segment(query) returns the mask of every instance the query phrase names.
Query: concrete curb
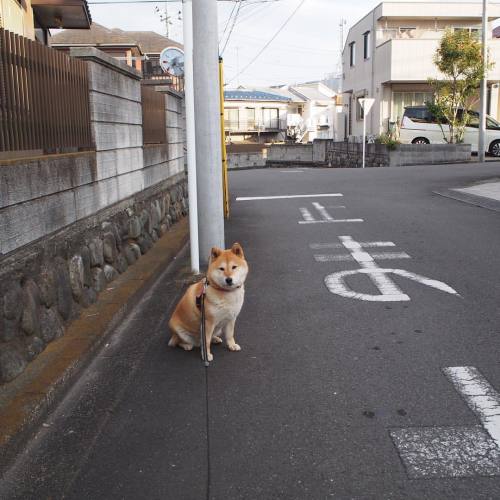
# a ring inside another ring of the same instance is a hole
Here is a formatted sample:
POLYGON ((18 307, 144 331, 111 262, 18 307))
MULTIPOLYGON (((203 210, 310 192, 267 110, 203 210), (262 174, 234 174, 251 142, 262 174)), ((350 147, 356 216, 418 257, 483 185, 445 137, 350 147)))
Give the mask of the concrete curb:
POLYGON ((500 212, 500 201, 494 200, 489 198, 461 192, 453 189, 443 189, 434 191, 432 192, 436 194, 452 199, 494 211, 500 212))
POLYGON ((41 424, 42 420, 69 389, 79 373, 90 361, 92 356, 103 343, 107 337, 126 316, 158 278, 169 262, 173 260, 187 243, 189 232, 188 218, 186 217, 171 228, 154 246, 151 250, 109 285, 99 296, 97 303, 82 311, 81 316, 69 325, 64 336, 53 342, 38 356, 18 378, 0 388, 0 449, 2 466, 7 465, 15 456, 31 433, 41 424))

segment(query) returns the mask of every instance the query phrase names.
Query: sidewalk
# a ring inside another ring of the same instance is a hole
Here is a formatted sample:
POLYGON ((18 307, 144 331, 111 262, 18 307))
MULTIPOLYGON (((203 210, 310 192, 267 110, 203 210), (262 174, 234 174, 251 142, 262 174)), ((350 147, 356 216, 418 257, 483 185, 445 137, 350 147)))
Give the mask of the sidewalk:
POLYGON ((188 221, 187 217, 170 229, 154 246, 151 250, 109 285, 99 296, 97 303, 82 311, 82 315, 69 326, 64 336, 48 345, 44 352, 37 357, 21 375, 11 382, 0 387, 0 446, 4 464, 12 456, 30 432, 40 424, 41 420, 54 406, 75 379, 77 374, 88 364, 93 354, 104 341, 109 333, 120 323, 146 292, 185 245, 188 239, 188 221))
POLYGON ((437 194, 477 206, 500 212, 500 180, 494 179, 488 181, 482 182, 465 187, 459 188, 452 188, 433 191, 437 194))

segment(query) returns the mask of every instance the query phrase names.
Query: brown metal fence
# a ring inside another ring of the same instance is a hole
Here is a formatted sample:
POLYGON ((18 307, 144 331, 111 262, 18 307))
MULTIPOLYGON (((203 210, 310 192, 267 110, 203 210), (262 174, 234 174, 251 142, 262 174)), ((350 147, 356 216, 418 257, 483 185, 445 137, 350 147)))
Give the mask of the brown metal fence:
POLYGON ((164 95, 144 85, 141 86, 142 94, 143 135, 143 140, 144 144, 166 143, 166 122, 165 99, 164 95))
POLYGON ((90 123, 88 77, 86 64, 57 51, 0 28, 0 151, 41 150, 48 152, 57 152, 70 149, 90 149, 92 145, 90 123))

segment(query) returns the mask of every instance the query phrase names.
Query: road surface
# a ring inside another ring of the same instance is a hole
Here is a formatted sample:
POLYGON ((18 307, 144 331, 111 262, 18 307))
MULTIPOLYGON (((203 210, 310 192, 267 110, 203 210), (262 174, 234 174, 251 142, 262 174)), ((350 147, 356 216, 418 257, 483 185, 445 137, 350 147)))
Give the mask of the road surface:
POLYGON ((113 336, 4 479, 1 498, 147 499, 500 499, 500 230, 500 213, 440 196, 432 192, 498 176, 499 164, 485 165, 366 169, 283 169, 242 171, 231 174, 232 212, 226 227, 227 247, 235 240, 242 244, 250 265, 245 304, 236 327, 236 339, 243 351, 234 354, 216 345, 213 363, 206 372, 196 352, 167 349, 167 321, 186 275, 187 256, 177 260, 113 336))

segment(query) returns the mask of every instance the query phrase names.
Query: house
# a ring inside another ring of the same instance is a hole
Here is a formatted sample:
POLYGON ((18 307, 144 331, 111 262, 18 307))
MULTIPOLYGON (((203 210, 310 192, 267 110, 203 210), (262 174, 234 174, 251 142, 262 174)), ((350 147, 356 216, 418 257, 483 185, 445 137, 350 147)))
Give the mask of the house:
MULTIPOLYGON (((437 78, 441 76, 432 61, 439 42, 446 29, 467 30, 480 36, 482 19, 482 3, 404 2, 382 2, 350 28, 343 51, 343 100, 347 117, 346 136, 358 136, 362 134, 363 112, 358 100, 363 97, 375 97, 375 103, 367 118, 367 134, 377 135, 387 131, 401 118, 405 105, 421 105, 433 98, 432 90, 428 83, 428 78, 437 78)), ((500 81, 500 40, 490 37, 489 50, 492 60, 497 62, 488 75, 488 111, 494 118, 499 116, 498 85, 500 81)), ((500 17, 500 4, 490 4, 488 33, 492 33, 491 22, 500 17)))
POLYGON ((298 142, 309 142, 317 138, 331 138, 335 137, 336 109, 336 92, 320 82, 311 82, 304 84, 279 86, 273 87, 247 89, 243 86, 235 90, 225 91, 225 115, 226 135, 230 136, 232 141, 261 142, 292 140, 298 142))
POLYGON ((121 30, 107 28, 97 23, 93 23, 90 30, 83 31, 74 29, 68 29, 54 35, 51 39, 50 43, 51 47, 68 53, 72 47, 95 47, 117 59, 123 61, 128 65, 142 72, 143 53, 138 43, 130 36, 121 30))
POLYGON ((225 108, 224 115, 226 138, 231 142, 263 142, 284 141, 286 137, 288 108, 294 97, 278 91, 271 91, 240 88, 238 89, 224 91, 225 108))
POLYGON ((91 24, 91 17, 88 5, 86 0, 0 0, 0 27, 10 32, 32 40, 36 40, 47 46, 50 35, 49 29, 72 28, 80 30, 88 30, 91 24))
POLYGON ((153 31, 123 31, 123 33, 135 40, 144 55, 143 73, 144 79, 153 79, 151 80, 165 79, 166 76, 160 65, 160 55, 163 50, 168 47, 175 47, 183 49, 183 45, 153 31))
POLYGON ((328 139, 332 139, 336 137, 336 99, 337 93, 321 82, 312 82, 310 83, 288 86, 288 90, 300 98, 303 102, 298 134, 297 136, 298 142, 310 142, 317 138, 328 139))
POLYGON ((91 29, 85 32, 78 30, 65 30, 53 36, 51 40, 51 47, 68 52, 71 47, 95 47, 126 63, 130 66, 142 72, 144 79, 155 80, 153 84, 170 84, 177 85, 177 78, 173 78, 163 72, 160 66, 160 54, 165 47, 177 47, 182 49, 182 45, 159 34, 152 31, 125 31, 117 28, 111 29, 93 22, 91 29))

